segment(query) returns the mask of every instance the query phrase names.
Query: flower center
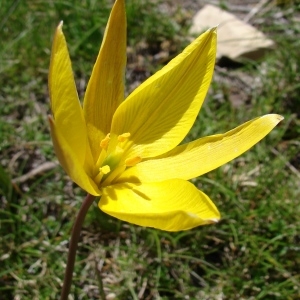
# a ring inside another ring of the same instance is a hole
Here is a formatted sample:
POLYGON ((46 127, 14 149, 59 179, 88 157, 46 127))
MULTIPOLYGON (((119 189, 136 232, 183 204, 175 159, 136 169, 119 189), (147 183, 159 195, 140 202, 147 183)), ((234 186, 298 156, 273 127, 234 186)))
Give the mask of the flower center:
POLYGON ((101 150, 96 166, 98 173, 94 179, 98 185, 107 186, 123 172, 124 172, 126 168, 134 166, 142 160, 141 156, 130 157, 126 157, 124 147, 126 143, 130 137, 130 133, 123 133, 117 137, 117 139, 114 144, 110 144, 111 140, 109 133, 100 143, 101 150))

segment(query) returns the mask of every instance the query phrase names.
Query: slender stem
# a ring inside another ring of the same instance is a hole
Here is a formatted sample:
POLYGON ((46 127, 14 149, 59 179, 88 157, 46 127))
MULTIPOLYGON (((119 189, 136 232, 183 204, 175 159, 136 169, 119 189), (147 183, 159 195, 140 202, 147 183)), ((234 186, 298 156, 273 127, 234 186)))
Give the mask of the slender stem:
POLYGON ((65 274, 61 296, 60 300, 67 300, 70 291, 72 280, 73 273, 76 254, 79 239, 82 226, 86 215, 88 210, 92 204, 95 198, 95 196, 88 194, 84 200, 80 209, 77 216, 72 229, 71 240, 70 238, 68 257, 67 266, 65 272, 65 274))

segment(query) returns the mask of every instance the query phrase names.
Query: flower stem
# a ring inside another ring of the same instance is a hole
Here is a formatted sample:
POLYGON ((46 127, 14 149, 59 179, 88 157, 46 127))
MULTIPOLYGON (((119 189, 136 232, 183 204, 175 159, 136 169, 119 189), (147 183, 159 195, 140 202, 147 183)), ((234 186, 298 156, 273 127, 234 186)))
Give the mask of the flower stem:
POLYGON ((91 206, 95 198, 95 196, 88 194, 84 200, 80 209, 77 216, 72 229, 71 240, 70 238, 68 257, 67 266, 65 271, 65 275, 60 300, 67 300, 70 291, 72 280, 73 273, 76 254, 79 239, 82 226, 86 215, 88 210, 91 206))

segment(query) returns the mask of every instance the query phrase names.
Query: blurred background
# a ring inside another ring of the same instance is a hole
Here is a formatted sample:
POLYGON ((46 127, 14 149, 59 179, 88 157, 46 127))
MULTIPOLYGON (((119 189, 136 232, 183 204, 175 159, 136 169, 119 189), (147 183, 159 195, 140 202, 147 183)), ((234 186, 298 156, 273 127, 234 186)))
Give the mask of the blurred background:
MULTIPOLYGON (((273 40, 275 46, 258 60, 221 61, 217 64, 213 81, 205 103, 187 140, 224 132, 250 119, 268 113, 282 114, 285 118, 266 138, 244 155, 220 168, 193 180, 194 184, 210 196, 222 213, 222 220, 217 224, 177 233, 171 233, 134 226, 114 219, 100 212, 96 205, 90 211, 85 222, 76 262, 71 299, 300 299, 300 204, 300 71, 300 3, 296 1, 196 1, 127 0, 128 38, 126 81, 126 95, 179 53, 194 38, 189 30, 196 12, 208 3, 229 12, 264 33, 266 37, 273 40), (100 296, 101 277, 106 297, 100 296)), ((68 177, 57 163, 50 138, 47 116, 50 112, 47 79, 52 39, 56 27, 60 20, 64 20, 64 31, 68 44, 79 94, 82 99, 92 68, 99 50, 104 30, 113 1, 105 0, 0 0, 0 235, 0 299, 57 299, 61 287, 67 255, 67 247, 73 221, 85 194, 68 177)))

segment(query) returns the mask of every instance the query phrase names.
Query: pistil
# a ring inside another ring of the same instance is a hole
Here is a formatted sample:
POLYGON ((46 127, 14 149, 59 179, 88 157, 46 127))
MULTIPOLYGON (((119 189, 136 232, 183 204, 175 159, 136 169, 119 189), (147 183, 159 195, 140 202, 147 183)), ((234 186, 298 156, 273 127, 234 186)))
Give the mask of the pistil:
POLYGON ((124 154, 124 147, 126 143, 130 137, 130 132, 117 136, 118 139, 110 138, 110 134, 107 134, 105 138, 100 142, 100 146, 101 150, 96 166, 99 172, 95 178, 95 182, 99 185, 106 186, 108 185, 123 172, 124 172, 127 167, 131 167, 139 163, 143 159, 139 156, 131 157, 125 159, 124 154))

